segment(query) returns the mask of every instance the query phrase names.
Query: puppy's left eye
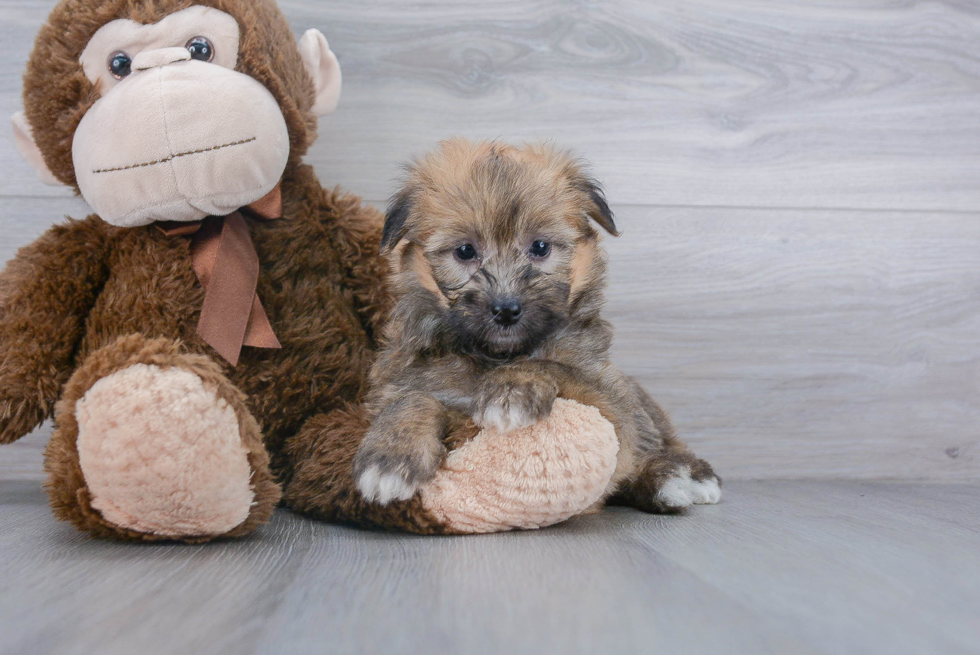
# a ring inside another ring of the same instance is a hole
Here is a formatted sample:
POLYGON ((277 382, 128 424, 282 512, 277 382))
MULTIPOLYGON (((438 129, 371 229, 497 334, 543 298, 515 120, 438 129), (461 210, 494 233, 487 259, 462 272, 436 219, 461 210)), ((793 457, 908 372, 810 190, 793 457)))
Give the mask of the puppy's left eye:
POLYGON ((464 244, 464 245, 457 247, 454 251, 455 256, 462 261, 468 261, 473 259, 477 256, 477 252, 475 248, 472 244, 464 244))
POLYGON ((532 243, 529 252, 531 256, 539 258, 544 258, 551 252, 551 244, 541 240, 537 240, 532 243))

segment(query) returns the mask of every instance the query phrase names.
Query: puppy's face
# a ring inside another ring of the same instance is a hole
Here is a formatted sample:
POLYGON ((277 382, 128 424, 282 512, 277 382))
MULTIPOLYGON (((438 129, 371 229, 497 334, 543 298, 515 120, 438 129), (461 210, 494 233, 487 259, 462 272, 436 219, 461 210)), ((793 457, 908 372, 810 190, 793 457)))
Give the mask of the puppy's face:
POLYGON ((397 291, 425 304, 442 334, 449 336, 453 348, 496 359, 530 354, 567 322, 582 291, 601 282, 602 261, 593 220, 615 235, 614 221, 598 186, 582 174, 579 164, 566 154, 540 147, 519 149, 498 144, 455 140, 443 143, 438 150, 411 167, 409 182, 389 206, 381 251, 398 250, 393 261, 397 291))

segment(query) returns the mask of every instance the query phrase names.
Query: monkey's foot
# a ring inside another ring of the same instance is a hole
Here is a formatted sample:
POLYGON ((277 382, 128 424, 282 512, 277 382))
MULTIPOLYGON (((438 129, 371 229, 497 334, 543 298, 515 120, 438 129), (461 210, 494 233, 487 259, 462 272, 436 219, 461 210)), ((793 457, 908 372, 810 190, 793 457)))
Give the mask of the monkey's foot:
MULTIPOLYGON (((240 534, 267 520, 280 494, 271 479, 264 450, 256 454, 255 443, 261 444, 256 423, 248 414, 238 393, 206 358, 159 351, 150 357, 132 356, 126 364, 99 377, 86 389, 73 388, 75 400, 67 394, 60 408, 59 429, 52 442, 63 445, 74 431, 77 460, 64 461, 65 448, 48 453, 49 486, 57 513, 96 535, 141 539, 178 539, 200 541, 218 536, 240 534), (63 501, 72 486, 76 487, 76 507, 63 501)), ((143 355, 155 342, 143 342, 143 355)), ((84 378, 87 371, 83 368, 75 374, 84 378)))
POLYGON ((98 381, 76 405, 79 429, 78 446, 80 465, 87 481, 92 505, 106 520, 131 530, 169 536, 223 534, 245 521, 255 494, 249 485, 251 472, 234 410, 203 385, 200 378, 187 370, 135 364, 98 381))
POLYGON ((433 480, 421 488, 422 506, 445 525, 450 532, 471 533, 540 528, 560 522, 587 510, 603 497, 617 465, 618 441, 614 427, 595 408, 564 399, 557 399, 549 417, 531 426, 504 433, 489 428, 449 454, 433 480))

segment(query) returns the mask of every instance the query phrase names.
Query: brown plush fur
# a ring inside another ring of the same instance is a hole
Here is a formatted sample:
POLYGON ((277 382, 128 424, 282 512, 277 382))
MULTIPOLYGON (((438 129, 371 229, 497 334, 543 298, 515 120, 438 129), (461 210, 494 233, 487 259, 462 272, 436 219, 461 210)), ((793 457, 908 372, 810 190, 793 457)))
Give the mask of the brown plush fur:
MULTIPOLYGON (((57 514, 93 534, 131 539, 157 538, 109 525, 89 507, 75 446, 74 402, 98 377, 131 361, 153 361, 197 372, 236 409, 254 471, 259 503, 247 521, 229 534, 241 534, 267 518, 279 492, 271 477, 286 487, 300 469, 302 488, 289 495, 302 510, 329 516, 330 493, 308 482, 336 476, 335 453, 317 451, 307 435, 288 448, 285 442, 301 433, 338 444, 341 451, 358 442, 364 426, 327 417, 310 421, 316 414, 342 410, 363 397, 375 349, 375 339, 389 303, 383 262, 377 257, 381 234, 381 215, 353 196, 321 188, 312 170, 299 160, 315 136, 315 119, 310 113, 314 86, 303 68, 289 26, 272 0, 107 0, 63 0, 39 34, 25 77, 25 111, 47 164, 60 180, 75 185, 71 156, 72 135, 83 113, 96 100, 96 91, 83 74, 77 57, 100 25, 121 17, 148 23, 193 4, 211 5, 236 17, 241 27, 241 49, 237 69, 261 81, 280 102, 290 132, 291 152, 282 183, 283 219, 248 222, 261 265, 257 291, 283 349, 244 348, 237 368, 228 365, 195 333, 204 293, 192 268, 187 238, 166 236, 154 226, 125 229, 109 226, 96 216, 59 225, 20 252, 0 276, 0 443, 15 441, 52 414, 59 397, 58 428, 48 453, 49 489, 57 514), (268 454, 257 445, 259 428, 268 454)), ((413 521, 420 526, 427 520, 416 510, 413 521)), ((350 468, 350 456, 338 466, 350 468)))
POLYGON ((696 458, 676 436, 667 416, 639 386, 610 363, 611 326, 601 318, 606 265, 593 222, 616 234, 613 218, 598 185, 586 176, 576 159, 547 147, 516 148, 495 143, 451 140, 411 167, 408 183, 389 208, 382 245, 388 251, 400 243, 392 264, 397 303, 385 331, 385 345, 373 371, 369 408, 374 421, 355 459, 356 476, 375 470, 383 476, 396 476, 411 490, 431 479, 444 456, 450 414, 464 412, 483 425, 493 425, 503 414, 525 426, 549 415, 556 396, 595 406, 615 425, 620 444, 618 465, 608 493, 619 492, 616 499, 649 511, 675 511, 657 495, 665 483, 688 468, 694 481, 716 478, 709 464, 696 458), (521 302, 520 319, 508 325, 494 319, 492 306, 504 299, 521 302), (545 242, 551 250, 536 256, 531 244, 545 242), (459 255, 461 245, 476 254, 472 257, 459 255))

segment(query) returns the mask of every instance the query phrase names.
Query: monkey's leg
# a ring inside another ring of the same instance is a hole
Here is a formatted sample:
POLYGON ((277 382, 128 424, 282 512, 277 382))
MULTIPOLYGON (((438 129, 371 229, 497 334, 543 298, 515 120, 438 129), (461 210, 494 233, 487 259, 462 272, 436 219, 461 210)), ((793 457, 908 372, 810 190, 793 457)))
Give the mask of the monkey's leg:
MULTIPOLYGON (((446 527, 425 509, 418 494, 407 500, 396 500, 383 505, 366 501, 356 487, 354 473, 354 459, 359 447, 371 424, 363 406, 348 406, 309 419, 299 433, 290 439, 286 446, 293 465, 293 474, 284 489, 284 501, 294 511, 329 521, 352 523, 365 527, 378 527, 425 534, 437 534, 447 532, 446 527)), ((459 437, 464 428, 451 418, 447 434, 459 437)))
POLYGON ((643 415, 637 416, 637 465, 634 474, 621 484, 618 491, 608 502, 612 504, 624 504, 652 513, 672 513, 680 511, 694 504, 716 504, 721 498, 721 480, 706 461, 695 456, 677 436, 666 414, 640 385, 629 379, 643 415))
POLYGON ((257 424, 246 408, 243 394, 227 380, 216 363, 204 356, 183 354, 175 341, 130 335, 89 355, 69 380, 56 410, 56 429, 45 452, 46 486, 56 515, 94 536, 136 540, 176 540, 199 543, 219 536, 240 536, 268 521, 281 494, 269 471, 269 459, 257 424))

